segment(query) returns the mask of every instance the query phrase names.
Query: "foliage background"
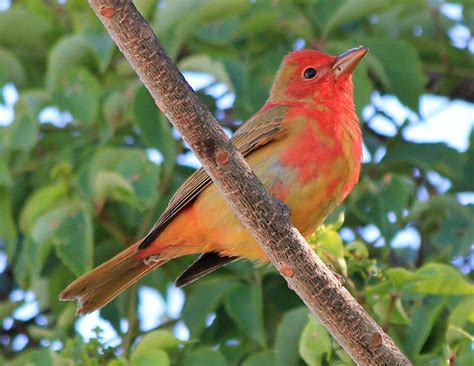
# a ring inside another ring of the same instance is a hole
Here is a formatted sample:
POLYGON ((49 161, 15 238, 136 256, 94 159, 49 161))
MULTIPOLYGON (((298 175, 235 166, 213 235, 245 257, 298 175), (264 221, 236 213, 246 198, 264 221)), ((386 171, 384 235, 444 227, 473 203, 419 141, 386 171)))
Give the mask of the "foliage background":
MULTIPOLYGON (((352 362, 316 320, 309 318, 306 309, 271 266, 255 269, 248 263, 235 263, 186 288, 184 307, 181 312, 171 285, 177 275, 193 258, 178 259, 138 283, 178 308, 160 314, 134 287, 99 313, 119 335, 111 344, 97 331, 97 338, 85 341, 75 329, 74 305, 57 302, 57 294, 70 280, 110 257, 145 234, 182 181, 194 170, 189 165, 189 152, 168 124, 85 2, 81 0, 54 1, 20 0, 0 2, 4 9, 0 14, 0 84, 19 90, 11 123, 0 125, 0 354, 0 360, 10 365, 149 365, 323 365, 346 365, 352 362), (141 318, 157 312, 154 328, 145 327, 141 318), (190 340, 183 340, 181 329, 188 329, 190 340)), ((473 103, 474 95, 473 39, 474 5, 470 0, 454 2, 461 15, 455 19, 445 13, 446 1, 342 0, 256 0, 136 0, 138 5, 180 68, 192 79, 205 73, 211 82, 197 91, 230 132, 264 103, 274 74, 285 52, 305 45, 336 53, 363 44, 372 50, 355 75, 357 109, 361 116, 367 153, 360 183, 345 203, 310 240, 316 251, 344 278, 347 287, 417 365, 467 365, 473 363, 474 297, 472 278, 474 223, 472 199, 474 160, 474 133, 465 152, 441 143, 422 143, 407 139, 405 132, 414 125, 426 123, 418 107, 421 94, 434 94, 473 103), (403 104, 403 118, 385 109, 380 100, 392 94, 403 104), (393 245, 396 236, 409 230, 408 245, 393 245), (455 29, 467 31, 466 40, 452 36, 455 29), (378 128, 381 119, 389 129, 378 128)), ((455 115, 444 121, 446 131, 457 128, 455 115)), ((0 93, 0 103, 7 104, 6 94, 0 93)))

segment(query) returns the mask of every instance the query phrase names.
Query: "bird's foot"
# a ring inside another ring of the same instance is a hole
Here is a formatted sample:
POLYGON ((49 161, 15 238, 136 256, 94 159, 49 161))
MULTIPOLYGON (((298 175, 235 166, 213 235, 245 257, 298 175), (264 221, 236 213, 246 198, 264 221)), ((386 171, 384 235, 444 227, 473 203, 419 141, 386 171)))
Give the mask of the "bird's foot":
POLYGON ((154 254, 148 257, 143 259, 143 263, 148 266, 152 266, 155 263, 160 260, 160 255, 158 254, 154 254))
POLYGON ((291 208, 282 201, 281 201, 277 199, 278 206, 279 205, 282 209, 283 211, 285 216, 288 218, 291 216, 292 212, 291 208))

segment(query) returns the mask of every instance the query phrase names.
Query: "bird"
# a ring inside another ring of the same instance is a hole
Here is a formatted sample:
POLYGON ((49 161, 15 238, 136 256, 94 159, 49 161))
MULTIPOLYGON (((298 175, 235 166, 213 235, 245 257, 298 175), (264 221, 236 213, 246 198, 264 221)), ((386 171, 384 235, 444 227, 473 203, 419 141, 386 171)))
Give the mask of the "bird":
MULTIPOLYGON (((362 154, 362 135, 354 104, 353 72, 369 49, 360 46, 338 56, 334 56, 314 49, 303 49, 290 52, 284 57, 275 77, 267 100, 263 107, 238 128, 231 140, 235 147, 244 157, 255 174, 271 194, 290 209, 290 219, 303 236, 308 237, 322 224, 329 213, 347 197, 359 179, 362 154)), ((173 259, 187 255, 200 255, 176 280, 176 287, 182 287, 221 267, 242 258, 258 264, 268 263, 268 258, 257 242, 240 222, 205 170, 201 168, 191 175, 174 194, 165 210, 147 235, 111 259, 75 280, 60 293, 59 300, 77 301, 77 314, 82 315, 102 308, 127 288, 149 273, 173 259)))

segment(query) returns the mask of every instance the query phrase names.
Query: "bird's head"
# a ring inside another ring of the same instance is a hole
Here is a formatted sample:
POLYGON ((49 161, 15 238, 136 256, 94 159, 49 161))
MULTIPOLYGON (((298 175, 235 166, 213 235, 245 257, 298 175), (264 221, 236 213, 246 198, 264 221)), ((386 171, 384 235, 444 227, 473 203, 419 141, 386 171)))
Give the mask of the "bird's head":
POLYGON ((363 47, 359 47, 348 51, 338 56, 333 56, 319 51, 306 49, 297 51, 290 52, 284 59, 282 64, 277 74, 270 93, 269 101, 274 103, 295 101, 309 103, 326 104, 346 99, 352 100, 353 90, 352 77, 352 73, 361 60, 369 50, 363 47))

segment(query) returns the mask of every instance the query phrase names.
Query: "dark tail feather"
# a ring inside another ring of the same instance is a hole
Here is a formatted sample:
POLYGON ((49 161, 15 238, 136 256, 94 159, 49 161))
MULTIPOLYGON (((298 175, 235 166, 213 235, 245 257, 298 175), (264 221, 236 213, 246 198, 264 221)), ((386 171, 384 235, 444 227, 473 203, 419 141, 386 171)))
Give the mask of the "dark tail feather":
POLYGON ((197 280, 211 272, 217 269, 235 261, 239 259, 238 257, 234 257, 220 256, 218 254, 211 252, 203 254, 186 269, 177 279, 175 283, 176 287, 180 288, 185 286, 197 280))
POLYGON ((111 301, 127 288, 136 282, 144 276, 155 269, 166 263, 166 259, 159 260, 147 265, 140 259, 136 258, 136 250, 140 242, 137 242, 108 261, 80 277, 70 284, 59 296, 60 301, 77 301, 77 314, 87 314, 103 307, 111 301))

